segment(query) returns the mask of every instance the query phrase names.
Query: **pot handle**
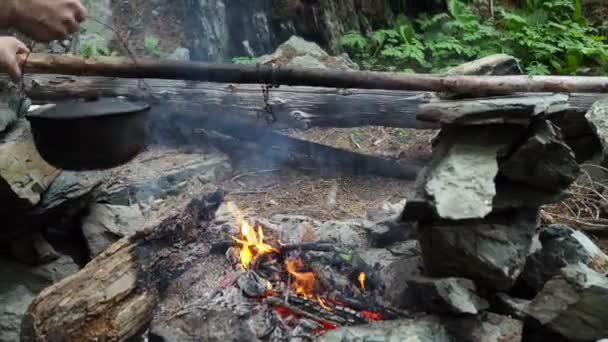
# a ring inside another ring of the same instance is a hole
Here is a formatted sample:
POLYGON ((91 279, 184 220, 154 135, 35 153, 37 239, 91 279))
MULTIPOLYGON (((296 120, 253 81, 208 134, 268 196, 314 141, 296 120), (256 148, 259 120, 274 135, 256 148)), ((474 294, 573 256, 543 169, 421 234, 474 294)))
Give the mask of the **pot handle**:
POLYGON ((55 104, 44 104, 46 105, 42 105, 35 109, 28 112, 25 116, 28 117, 34 117, 40 115, 47 110, 48 110, 56 106, 55 104))

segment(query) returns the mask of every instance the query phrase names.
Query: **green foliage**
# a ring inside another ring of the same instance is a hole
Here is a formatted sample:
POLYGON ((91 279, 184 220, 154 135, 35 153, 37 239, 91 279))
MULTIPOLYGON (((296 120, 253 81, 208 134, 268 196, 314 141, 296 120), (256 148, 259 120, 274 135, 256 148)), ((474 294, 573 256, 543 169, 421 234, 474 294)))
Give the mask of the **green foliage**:
POLYGON ((94 42, 90 41, 86 41, 81 44, 80 50, 80 54, 86 58, 94 56, 113 56, 117 55, 117 51, 113 51, 107 47, 98 47, 94 42))
POLYGON ((256 64, 257 61, 255 57, 236 57, 232 59, 232 62, 236 64, 256 64))
POLYGON ((146 36, 144 40, 144 49, 146 53, 147 54, 154 57, 160 57, 162 54, 160 49, 159 48, 159 40, 157 37, 153 36, 146 36))
POLYGON ((588 74, 605 72, 607 68, 608 48, 605 35, 586 20, 583 14, 581 0, 527 0, 525 8, 521 10, 498 8, 496 18, 483 18, 461 0, 448 0, 448 12, 430 16, 420 16, 413 23, 401 16, 392 28, 379 30, 367 37, 351 31, 340 39, 341 47, 366 69, 429 72, 442 72, 449 68, 467 61, 497 53, 508 53, 518 58, 527 72, 534 75, 555 74, 588 74))

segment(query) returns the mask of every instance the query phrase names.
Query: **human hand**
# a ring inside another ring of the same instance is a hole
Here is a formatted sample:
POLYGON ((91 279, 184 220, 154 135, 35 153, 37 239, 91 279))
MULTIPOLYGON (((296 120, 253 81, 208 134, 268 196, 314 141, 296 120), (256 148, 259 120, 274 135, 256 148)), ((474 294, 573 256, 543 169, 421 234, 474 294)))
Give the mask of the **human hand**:
POLYGON ((5 0, 10 3, 11 8, 9 21, 10 25, 35 40, 46 43, 58 39, 62 39, 68 35, 79 31, 80 27, 80 23, 84 21, 86 16, 86 10, 80 0, 5 0))
POLYGON ((0 37, 0 69, 9 74, 14 83, 18 83, 21 78, 22 71, 21 69, 29 52, 29 50, 24 43, 13 37, 0 37))

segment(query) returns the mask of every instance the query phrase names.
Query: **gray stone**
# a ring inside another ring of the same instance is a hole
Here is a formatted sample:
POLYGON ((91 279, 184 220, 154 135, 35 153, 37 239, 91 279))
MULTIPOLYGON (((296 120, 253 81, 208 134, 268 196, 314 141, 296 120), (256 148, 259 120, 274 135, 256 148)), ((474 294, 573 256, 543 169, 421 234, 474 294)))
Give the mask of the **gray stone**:
POLYGON ((74 263, 72 259, 66 256, 63 256, 52 262, 42 266, 30 267, 17 263, 4 260, 0 260, 0 341, 5 342, 10 342, 19 341, 21 322, 22 317, 33 299, 39 292, 56 282, 78 271, 78 266, 74 263))
POLYGON ((323 342, 344 342, 367 341, 390 342, 412 341, 421 342, 461 341, 480 342, 518 342, 522 340, 523 326, 522 322, 506 317, 489 313, 485 313, 480 315, 460 318, 452 317, 425 316, 414 319, 404 319, 392 321, 382 321, 360 326, 340 328, 321 335, 317 340, 323 342))
POLYGON ((488 56, 469 62, 460 65, 451 69, 446 73, 449 75, 484 75, 488 76, 493 75, 522 75, 523 73, 518 61, 515 57, 505 54, 497 54, 488 56))
POLYGON ((293 67, 303 68, 324 69, 328 69, 328 67, 322 62, 317 59, 313 56, 309 55, 305 55, 301 56, 297 56, 292 59, 286 66, 293 67))
POLYGON ((504 293, 497 293, 496 296, 496 303, 494 303, 493 308, 497 312, 523 321, 527 318, 528 314, 528 308, 532 300, 528 300, 519 298, 514 298, 504 293))
POLYGON ((180 47, 173 51, 167 58, 167 59, 171 60, 175 60, 188 61, 191 59, 190 55, 190 51, 189 49, 180 47))
POLYGON ((539 219, 539 209, 522 209, 516 211, 490 215, 483 220, 443 221, 436 222, 431 226, 419 226, 419 240, 421 244, 425 265, 430 275, 437 277, 460 277, 474 280, 477 284, 498 290, 507 290, 511 288, 522 271, 531 247, 536 226, 539 219))
POLYGON ((417 319, 406 319, 391 321, 383 321, 375 322, 365 325, 350 327, 344 327, 331 331, 320 336, 316 341, 323 342, 350 342, 367 341, 390 342, 407 341, 430 342, 449 342, 453 341, 439 319, 435 317, 430 316, 417 319))
POLYGON ((0 140, 0 200, 1 212, 9 212, 14 215, 14 210, 18 208, 30 208, 38 204, 43 194, 61 171, 46 162, 39 154, 34 144, 29 123, 25 120, 20 120, 14 128, 0 140))
POLYGON ((352 219, 353 220, 335 221, 327 221, 316 227, 316 235, 321 240, 328 240, 335 241, 338 245, 362 248, 368 246, 369 242, 366 237, 365 228, 371 223, 366 220, 352 219))
POLYGON ((106 173, 99 171, 84 171, 80 172, 68 171, 62 171, 56 179, 51 184, 42 196, 40 201, 34 211, 37 214, 42 214, 51 211, 56 208, 60 208, 66 204, 74 204, 76 208, 73 211, 79 211, 82 207, 81 203, 83 198, 91 194, 95 188, 101 184, 106 173))
POLYGON ((467 316, 462 318, 448 317, 443 317, 443 321, 448 331, 455 341, 480 342, 519 342, 523 340, 523 322, 512 318, 495 314, 493 313, 485 312, 476 316, 467 316))
POLYGON ((581 173, 581 168, 577 162, 574 154, 568 145, 563 141, 558 127, 548 121, 544 120, 534 124, 527 140, 505 159, 501 160, 499 166, 501 174, 508 179, 532 187, 540 188, 549 191, 558 191, 568 188, 578 177, 581 173))
POLYGON ((564 225, 551 225, 541 231, 539 238, 543 248, 535 252, 528 257, 521 279, 529 286, 533 289, 537 291, 541 289, 547 281, 560 273, 560 269, 569 265, 574 265, 581 263, 600 273, 604 273, 608 271, 608 256, 583 233, 572 229, 564 225))
POLYGON ((113 181, 105 182, 95 197, 100 202, 104 202, 119 205, 129 206, 134 203, 138 203, 145 214, 147 208, 154 205, 155 201, 161 201, 169 197, 178 195, 185 190, 190 182, 195 181, 210 183, 217 183, 226 178, 232 171, 228 156, 219 152, 199 153, 187 153, 177 150, 155 150, 141 154, 133 161, 112 171, 108 176, 113 181))
POLYGON ((608 316, 608 279, 605 274, 598 273, 582 263, 566 266, 561 270, 559 275, 547 282, 541 291, 532 302, 529 308, 530 315, 547 328, 573 341, 594 341, 608 336, 608 326, 605 321, 608 316))
POLYGON ((407 281, 408 280, 422 275, 423 269, 424 267, 422 258, 418 256, 413 257, 402 257, 381 268, 380 272, 380 276, 385 286, 383 297, 385 301, 395 307, 405 309, 409 309, 409 299, 407 295, 409 288, 407 281))
POLYGON ((296 55, 308 55, 319 58, 330 56, 319 45, 313 42, 308 41, 300 37, 296 36, 292 36, 284 43, 277 49, 282 50, 286 50, 295 54, 296 55))
POLYGON ((418 179, 419 184, 424 184, 424 193, 433 199, 434 207, 440 218, 455 220, 482 218, 489 214, 492 210, 493 199, 496 195, 495 179, 498 173, 498 166, 497 155, 499 150, 511 144, 521 128, 502 128, 498 130, 494 126, 482 127, 452 127, 442 129, 437 145, 434 149, 433 159, 425 172, 424 179, 418 179))
POLYGON ((476 314, 483 310, 487 309, 489 305, 487 301, 476 294, 476 287, 472 280, 461 278, 438 278, 416 277, 407 281, 408 289, 405 295, 409 304, 407 306, 409 310, 417 309, 417 310, 435 314, 445 314, 449 313, 458 314, 476 314))
POLYGON ((19 87, 6 77, 0 77, 0 133, 4 132, 13 125, 14 125, 18 118, 22 116, 27 111, 29 103, 21 93, 19 87))
POLYGON ((608 149, 608 96, 600 100, 596 101, 587 112, 585 116, 594 133, 595 133, 601 144, 603 152, 602 165, 607 167, 608 159, 607 161, 608 149))
POLYGON ((88 248, 90 257, 94 257, 103 251, 113 243, 123 237, 129 237, 135 234, 141 226, 144 220, 142 213, 137 205, 127 206, 96 203, 89 207, 88 213, 83 219, 81 226, 82 232, 88 248))

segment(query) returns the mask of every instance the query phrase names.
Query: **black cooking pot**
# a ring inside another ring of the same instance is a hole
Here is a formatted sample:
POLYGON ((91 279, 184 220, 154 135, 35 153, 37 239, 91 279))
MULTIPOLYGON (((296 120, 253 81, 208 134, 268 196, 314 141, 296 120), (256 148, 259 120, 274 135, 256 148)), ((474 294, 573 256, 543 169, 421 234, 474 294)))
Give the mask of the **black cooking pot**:
POLYGON ((150 106, 145 103, 115 98, 101 98, 91 101, 67 101, 48 106, 44 106, 27 114, 26 118, 30 122, 36 148, 42 157, 50 164, 66 170, 84 170, 107 169, 121 165, 129 161, 145 148, 147 136, 147 116, 150 106))

